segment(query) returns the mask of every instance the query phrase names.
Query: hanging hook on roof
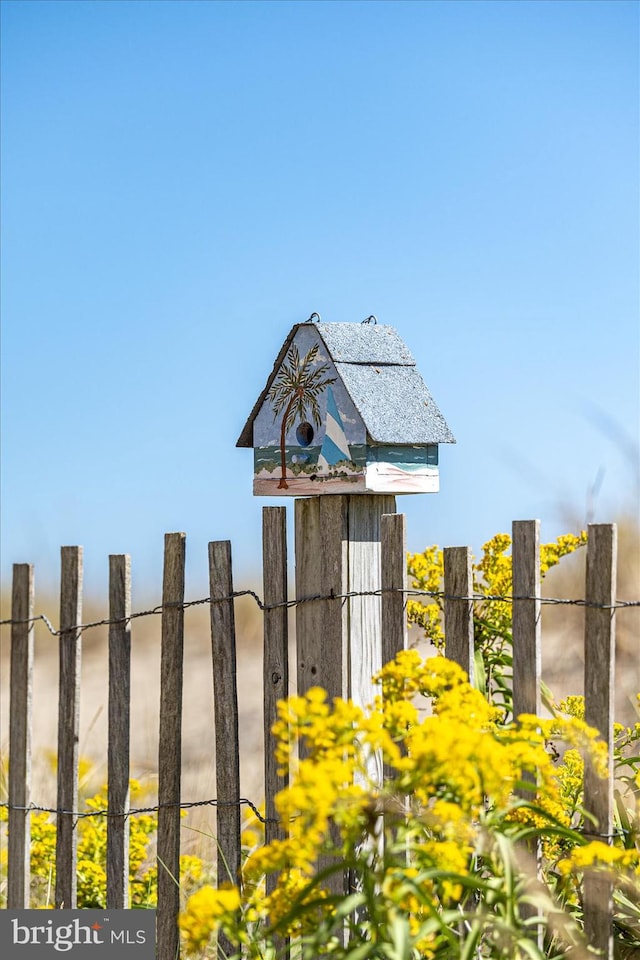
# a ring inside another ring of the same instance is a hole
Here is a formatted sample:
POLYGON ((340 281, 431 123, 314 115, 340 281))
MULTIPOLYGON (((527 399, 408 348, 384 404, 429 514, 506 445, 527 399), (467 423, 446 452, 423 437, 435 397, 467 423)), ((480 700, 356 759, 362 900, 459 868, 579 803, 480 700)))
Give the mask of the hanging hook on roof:
POLYGON ((373 322, 373 323, 377 325, 377 318, 375 315, 371 315, 361 322, 363 323, 361 324, 369 324, 373 322))
POLYGON ((317 322, 321 322, 321 318, 319 313, 315 312, 313 312, 310 316, 306 322, 309 323, 313 322, 314 318, 316 318, 317 322))

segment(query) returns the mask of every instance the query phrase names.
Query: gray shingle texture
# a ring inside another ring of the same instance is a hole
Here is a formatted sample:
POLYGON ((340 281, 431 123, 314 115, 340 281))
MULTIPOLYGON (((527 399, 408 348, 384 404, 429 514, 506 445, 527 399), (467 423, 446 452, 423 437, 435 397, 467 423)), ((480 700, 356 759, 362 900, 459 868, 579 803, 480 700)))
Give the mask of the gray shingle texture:
MULTIPOLYGON (((350 323, 317 323, 316 327, 337 370, 372 440, 377 443, 405 445, 412 444, 455 443, 455 438, 429 392, 408 348, 395 329, 387 325, 350 323)), ((237 446, 252 446, 253 420, 258 412, 299 325, 295 325, 277 357, 273 371, 248 420, 238 441, 237 446)))
POLYGON ((346 323, 317 323, 317 328, 334 362, 365 364, 394 364, 415 366, 415 361, 408 348, 394 328, 384 325, 361 323, 346 323))
POLYGON ((378 443, 391 444, 414 444, 451 443, 455 440, 444 418, 430 394, 416 366, 386 365, 368 365, 336 363, 336 368, 372 439, 378 443))

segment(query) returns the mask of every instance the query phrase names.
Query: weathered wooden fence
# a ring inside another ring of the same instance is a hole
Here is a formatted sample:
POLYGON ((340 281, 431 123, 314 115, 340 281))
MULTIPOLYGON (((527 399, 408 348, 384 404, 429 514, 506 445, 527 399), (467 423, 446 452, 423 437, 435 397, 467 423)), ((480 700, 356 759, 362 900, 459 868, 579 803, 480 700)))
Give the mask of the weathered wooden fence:
MULTIPOLYGON (((327 497, 296 503, 296 598, 288 600, 286 516, 284 507, 265 507, 263 514, 264 713, 266 840, 283 834, 275 815, 274 797, 286 782, 275 765, 271 730, 278 700, 289 692, 287 607, 296 606, 298 692, 320 684, 333 695, 348 694, 365 701, 370 691, 366 674, 406 646, 406 518, 394 513, 394 498, 387 498, 389 513, 363 523, 360 506, 349 515, 349 501, 364 503, 365 498, 327 497)), ((157 869, 158 875, 157 958, 173 960, 180 955, 178 931, 181 792, 181 728, 185 594, 185 535, 166 534, 161 615, 161 687, 159 717, 157 869)), ((240 790, 234 599, 246 591, 234 591, 230 542, 209 543, 210 605, 216 746, 218 876, 222 883, 240 870, 240 790)), ((82 625, 82 548, 62 547, 59 643, 59 688, 56 875, 55 907, 76 906, 79 702, 82 625)), ((128 907, 128 865, 130 661, 132 639, 131 570, 128 556, 111 556, 110 561, 108 736, 107 907, 128 907)), ((31 734, 34 608, 34 573, 30 564, 14 565, 11 621, 10 734, 7 907, 28 907, 30 882, 31 734)), ((585 808, 595 819, 594 833, 610 838, 613 827, 612 723, 613 719, 616 526, 592 525, 589 530, 585 592, 585 689, 587 722, 599 729, 609 748, 609 779, 603 783, 588 766, 585 778, 585 808)), ((538 520, 513 523, 513 714, 540 711, 541 642, 540 541, 538 520)), ((473 586, 470 547, 457 547, 444 550, 444 611, 447 655, 473 676, 473 586)), ((584 893, 586 929, 590 944, 612 958, 612 899, 608 880, 587 878, 584 893)))

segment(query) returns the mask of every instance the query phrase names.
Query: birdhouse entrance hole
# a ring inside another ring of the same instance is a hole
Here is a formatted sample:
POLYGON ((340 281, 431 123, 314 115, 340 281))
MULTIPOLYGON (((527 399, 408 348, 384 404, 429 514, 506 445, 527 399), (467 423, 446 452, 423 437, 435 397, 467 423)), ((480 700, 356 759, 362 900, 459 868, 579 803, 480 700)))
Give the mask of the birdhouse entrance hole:
POLYGON ((301 422, 296 430, 296 437, 300 446, 305 447, 310 446, 313 441, 315 433, 312 425, 308 422, 301 422))

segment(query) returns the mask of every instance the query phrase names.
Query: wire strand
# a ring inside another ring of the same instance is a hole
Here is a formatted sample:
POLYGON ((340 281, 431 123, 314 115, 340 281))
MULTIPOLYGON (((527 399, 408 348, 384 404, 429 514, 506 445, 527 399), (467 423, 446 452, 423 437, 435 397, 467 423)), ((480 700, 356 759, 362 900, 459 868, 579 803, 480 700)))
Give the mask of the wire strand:
POLYGON ((550 606, 575 606, 594 609, 613 610, 640 608, 640 600, 618 600, 610 604, 599 603, 582 598, 560 598, 525 595, 498 595, 477 593, 469 595, 453 595, 440 591, 428 591, 410 588, 406 589, 392 587, 365 591, 352 591, 343 593, 317 594, 306 597, 266 604, 255 591, 248 589, 236 591, 223 597, 207 597, 190 601, 161 603, 152 608, 133 613, 121 618, 105 618, 71 626, 64 629, 56 629, 48 615, 42 613, 29 618, 19 619, 8 618, 0 620, 0 626, 24 625, 42 621, 53 636, 74 634, 81 635, 85 630, 106 626, 126 624, 140 618, 161 615, 165 610, 178 608, 184 610, 200 605, 226 603, 245 596, 252 598, 263 613, 283 608, 291 609, 307 603, 336 600, 342 601, 359 597, 375 597, 394 593, 409 597, 422 597, 445 601, 476 602, 503 602, 528 601, 550 606))
POLYGON ((170 802, 137 808, 132 808, 126 811, 120 812, 111 811, 107 808, 87 811, 75 811, 48 807, 36 804, 22 805, 16 805, 6 801, 0 802, 0 807, 8 810, 27 813, 38 812, 60 815, 72 816, 77 820, 94 817, 105 816, 111 819, 116 818, 127 818, 138 815, 156 813, 163 809, 189 809, 206 806, 227 807, 236 807, 247 806, 263 824, 280 822, 274 818, 266 818, 262 815, 254 802, 246 798, 241 798, 236 801, 222 801, 215 799, 181 802, 170 802))
MULTIPOLYGON (((176 803, 170 802, 144 807, 134 808, 121 812, 111 811, 106 808, 88 811, 71 811, 63 809, 47 807, 35 804, 23 805, 16 805, 6 801, 0 801, 0 807, 12 811, 27 813, 39 812, 51 814, 71 816, 77 821, 88 818, 104 816, 112 820, 120 818, 127 819, 137 815, 157 813, 162 809, 191 809, 205 806, 226 807, 236 807, 247 806, 262 824, 278 824, 282 822, 277 818, 263 816, 254 802, 246 798, 241 798, 236 801, 222 801, 212 798, 203 800, 176 803)), ((575 831, 587 838, 604 839, 614 839, 619 836, 624 837, 631 834, 632 830, 621 827, 610 833, 599 833, 587 828, 575 831)))

